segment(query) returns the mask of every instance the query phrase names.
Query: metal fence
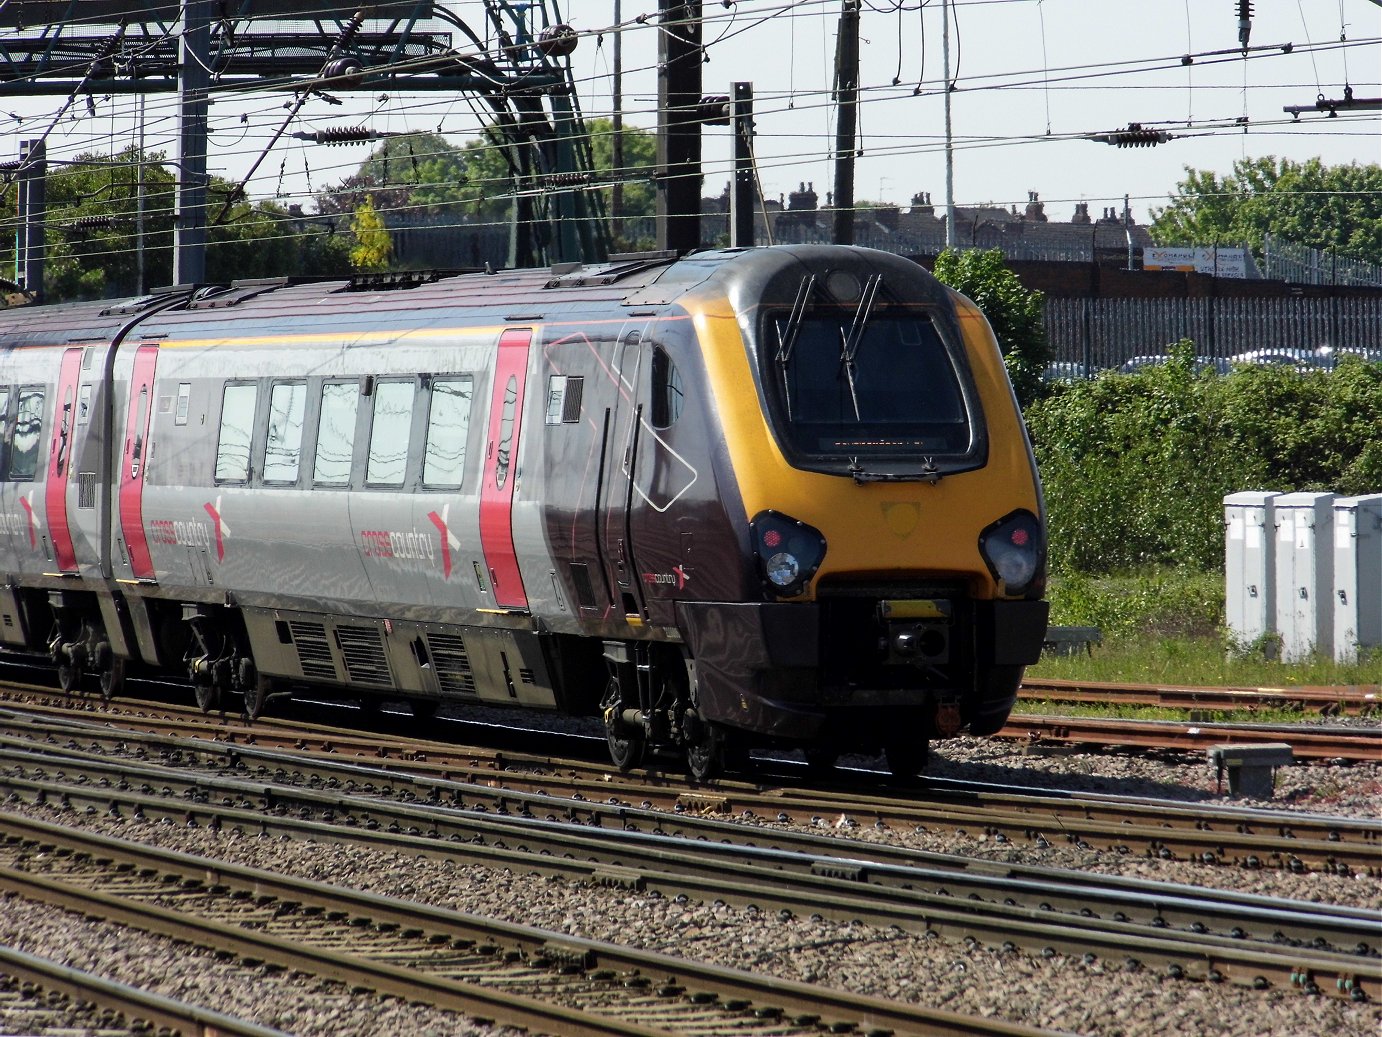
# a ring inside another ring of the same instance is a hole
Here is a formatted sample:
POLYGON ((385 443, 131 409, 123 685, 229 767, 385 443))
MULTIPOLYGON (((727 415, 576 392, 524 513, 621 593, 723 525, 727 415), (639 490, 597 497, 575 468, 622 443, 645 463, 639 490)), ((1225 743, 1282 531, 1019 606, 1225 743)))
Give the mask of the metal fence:
POLYGON ((1323 251, 1283 240, 1267 233, 1264 243, 1263 258, 1264 277, 1299 284, 1373 286, 1382 286, 1382 265, 1340 254, 1335 250, 1323 251))
POLYGON ((1382 299, 1374 298, 1288 298, 1097 299, 1047 299, 1046 326, 1055 361, 1084 364, 1089 369, 1117 367, 1133 357, 1164 354, 1181 339, 1193 340, 1197 354, 1224 358, 1251 351, 1316 351, 1322 347, 1367 351, 1382 350, 1382 299))

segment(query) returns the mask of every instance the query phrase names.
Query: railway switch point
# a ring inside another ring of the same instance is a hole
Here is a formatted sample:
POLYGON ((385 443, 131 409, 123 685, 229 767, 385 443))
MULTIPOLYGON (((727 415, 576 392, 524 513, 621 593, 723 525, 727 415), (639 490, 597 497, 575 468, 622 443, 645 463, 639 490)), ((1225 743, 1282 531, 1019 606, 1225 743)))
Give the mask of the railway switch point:
POLYGON ((1285 743, 1257 743, 1253 744, 1223 744, 1211 747, 1208 751, 1209 762, 1216 766, 1218 787, 1221 791, 1225 769, 1228 773, 1229 793, 1232 798, 1270 799, 1273 793, 1275 768, 1293 763, 1294 757, 1292 747, 1285 743))

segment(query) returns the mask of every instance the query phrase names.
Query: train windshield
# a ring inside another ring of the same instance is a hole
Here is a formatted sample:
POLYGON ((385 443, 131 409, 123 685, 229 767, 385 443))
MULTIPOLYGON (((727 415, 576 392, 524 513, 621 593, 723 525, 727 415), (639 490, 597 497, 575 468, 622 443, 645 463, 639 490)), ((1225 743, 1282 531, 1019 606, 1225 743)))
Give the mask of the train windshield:
POLYGON ((910 456, 965 453, 971 446, 971 431, 959 375, 942 338, 928 316, 915 314, 876 314, 863 323, 850 313, 831 314, 819 311, 803 314, 794 321, 787 313, 773 319, 769 332, 771 365, 780 418, 785 418, 785 432, 795 450, 818 456, 910 456))

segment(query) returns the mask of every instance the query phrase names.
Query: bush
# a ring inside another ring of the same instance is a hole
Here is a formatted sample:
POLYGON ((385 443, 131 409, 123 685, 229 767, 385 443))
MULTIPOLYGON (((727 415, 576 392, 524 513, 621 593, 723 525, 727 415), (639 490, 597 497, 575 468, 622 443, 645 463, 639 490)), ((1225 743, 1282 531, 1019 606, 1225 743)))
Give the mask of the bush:
POLYGON ((1053 570, 1059 573, 1112 573, 1158 564, 1218 573, 1223 561, 1222 499, 1227 493, 1250 489, 1330 491, 1346 495, 1382 491, 1382 366, 1345 356, 1334 371, 1300 371, 1273 365, 1240 367, 1227 376, 1195 371, 1193 343, 1183 342, 1174 347, 1172 362, 1128 375, 1106 373, 1093 380, 1055 386, 1025 411, 1046 493, 1053 570))

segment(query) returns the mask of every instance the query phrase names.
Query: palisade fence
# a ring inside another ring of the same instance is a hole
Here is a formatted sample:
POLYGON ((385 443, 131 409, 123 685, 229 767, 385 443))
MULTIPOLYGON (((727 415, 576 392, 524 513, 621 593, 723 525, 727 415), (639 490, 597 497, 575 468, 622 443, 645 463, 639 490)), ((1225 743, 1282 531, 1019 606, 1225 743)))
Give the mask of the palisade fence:
POLYGON ((1054 361, 1086 364, 1088 369, 1115 368, 1132 357, 1164 354, 1183 337, 1192 340, 1199 356, 1227 357, 1258 350, 1316 350, 1325 345, 1339 349, 1375 351, 1382 348, 1382 298, 1267 298, 1142 298, 1046 299, 1046 326, 1054 361))
POLYGON ((1325 251, 1289 242, 1269 233, 1265 235, 1262 260, 1263 277, 1297 284, 1326 285, 1382 286, 1382 266, 1332 250, 1325 251))

